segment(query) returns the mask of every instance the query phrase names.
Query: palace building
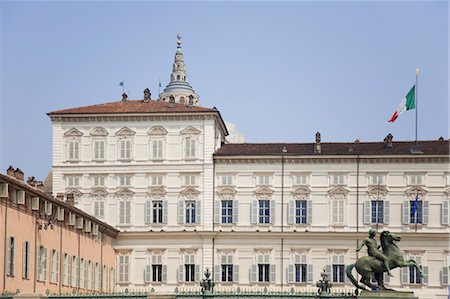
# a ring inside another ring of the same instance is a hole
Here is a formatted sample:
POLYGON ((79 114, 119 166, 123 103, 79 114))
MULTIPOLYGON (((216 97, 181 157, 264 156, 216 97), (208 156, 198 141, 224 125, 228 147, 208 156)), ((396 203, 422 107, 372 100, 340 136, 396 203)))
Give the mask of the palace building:
MULTIPOLYGON (((172 293, 176 287, 197 287, 206 268, 212 269, 217 288, 257 287, 288 290, 294 288, 312 289, 324 268, 329 272, 334 288, 354 288, 345 278, 344 266, 355 262, 358 256, 356 249, 371 227, 378 231, 389 230, 403 237, 398 247, 405 251, 405 257, 415 259, 422 267, 425 275, 422 279, 413 268, 395 269, 387 284, 394 289, 412 290, 421 298, 448 298, 450 199, 449 143, 444 139, 414 142, 394 141, 390 134, 381 142, 323 142, 319 132, 310 143, 274 143, 260 144, 227 142, 229 131, 218 109, 201 107, 200 98, 188 82, 181 42, 179 37, 170 82, 158 98, 152 100, 150 90, 145 90, 143 99, 129 100, 125 94, 120 101, 50 112, 53 142, 52 193, 73 197, 76 207, 120 230, 114 246, 117 255, 115 280, 118 288, 153 288, 155 292, 172 293), (417 213, 412 209, 417 199, 417 213)), ((241 136, 230 140, 243 140, 241 136)))

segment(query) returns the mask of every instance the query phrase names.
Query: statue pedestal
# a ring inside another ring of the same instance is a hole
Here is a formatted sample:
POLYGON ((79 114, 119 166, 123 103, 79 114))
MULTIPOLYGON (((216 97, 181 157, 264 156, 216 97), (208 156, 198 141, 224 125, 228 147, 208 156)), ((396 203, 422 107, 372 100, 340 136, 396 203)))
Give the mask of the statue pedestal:
POLYGON ((379 298, 392 299, 402 298, 409 299, 417 299, 419 298, 415 296, 413 292, 399 291, 371 291, 373 292, 366 291, 362 291, 362 292, 358 297, 358 298, 371 299, 381 299, 379 298))

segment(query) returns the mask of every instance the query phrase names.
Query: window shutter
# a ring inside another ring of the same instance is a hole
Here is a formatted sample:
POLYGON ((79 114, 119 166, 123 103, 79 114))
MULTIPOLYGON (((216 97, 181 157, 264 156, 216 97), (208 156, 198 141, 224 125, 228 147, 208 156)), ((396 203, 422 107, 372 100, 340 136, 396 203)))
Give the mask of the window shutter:
POLYGON ((257 265, 253 264, 251 267, 250 277, 250 281, 253 283, 257 282, 257 265))
POLYGON ((445 225, 449 225, 449 207, 449 203, 450 201, 446 200, 444 200, 442 204, 442 224, 445 225))
POLYGON ((442 269, 441 274, 441 283, 443 286, 447 286, 449 283, 449 267, 444 266, 442 269))
POLYGON ((221 281, 221 265, 215 265, 214 268, 214 278, 215 282, 217 282, 221 281))
POLYGON ((201 222, 201 202, 202 201, 198 200, 196 202, 196 224, 200 224, 201 222))
POLYGON ((145 203, 145 209, 144 214, 145 224, 150 224, 151 222, 151 214, 152 216, 151 210, 151 206, 152 202, 148 200, 145 203))
POLYGON ((288 273, 287 278, 288 276, 288 282, 290 283, 294 283, 294 265, 289 265, 288 268, 288 273))
POLYGON ((422 284, 428 284, 428 266, 423 266, 422 269, 423 273, 422 284))
POLYGON ((276 265, 272 264, 271 266, 270 264, 270 281, 271 283, 275 283, 276 279, 276 265))
POLYGON ((386 271, 384 274, 383 272, 383 279, 384 283, 389 283, 390 281, 390 277, 387 273, 386 271))
POLYGON ((233 282, 238 283, 239 281, 239 265, 234 265, 233 268, 233 282))
POLYGON ((307 281, 309 282, 313 282, 313 266, 312 264, 308 264, 307 267, 307 281))
POLYGON ((221 223, 220 219, 221 217, 221 201, 217 200, 215 200, 214 203, 214 223, 217 224, 221 223))
POLYGON ((146 265, 145 271, 144 272, 145 282, 150 282, 151 280, 151 265, 146 265))
POLYGON ((258 205, 258 201, 254 200, 252 201, 251 218, 251 223, 253 224, 257 224, 258 222, 258 210, 259 206, 258 205))
POLYGON ((23 273, 22 277, 24 278, 28 278, 26 274, 27 270, 27 241, 23 242, 22 253, 22 273, 23 273))
POLYGON ((387 201, 384 201, 384 211, 383 218, 384 216, 383 223, 385 224, 389 224, 390 218, 390 202, 386 200, 387 201))
POLYGON ((404 201, 402 207, 402 220, 403 224, 410 224, 410 202, 408 201, 404 201))
POLYGON ((269 219, 270 217, 269 222, 272 224, 276 223, 275 222, 275 200, 270 200, 270 207, 269 214, 270 212, 269 219))
POLYGON ((184 277, 184 265, 179 265, 178 274, 178 280, 179 282, 183 282, 185 280, 184 277))
POLYGON ((233 200, 233 217, 232 222, 236 224, 237 222, 238 224, 239 218, 238 200, 233 200))
POLYGON ((422 201, 423 203, 423 219, 422 223, 424 224, 428 224, 429 214, 429 202, 427 201, 422 201))
POLYGON ((367 200, 363 202, 363 223, 366 224, 370 224, 371 222, 371 201, 367 200))
POLYGON ((326 272, 330 278, 331 281, 334 281, 333 272, 332 274, 332 269, 331 265, 326 265, 326 272))
MULTIPOLYGON (((178 222, 179 224, 183 224, 184 222, 185 204, 185 202, 183 201, 179 201, 178 204, 178 222)), ((181 279, 180 281, 182 281, 181 279)))
POLYGON ((167 265, 163 265, 162 268, 162 282, 167 282, 167 265))
POLYGON ((162 210, 163 216, 162 222, 165 224, 169 223, 168 222, 168 204, 167 200, 163 200, 162 202, 163 208, 163 212, 162 210))
POLYGON ((60 262, 59 253, 60 252, 56 251, 56 270, 55 268, 56 276, 56 282, 58 282, 59 278, 59 267, 60 269, 59 264, 60 262))
POLYGON ((312 222, 312 200, 308 200, 306 201, 307 205, 307 224, 311 224, 312 222))
POLYGON ((43 279, 41 280, 45 281, 47 276, 47 248, 44 247, 44 251, 43 266, 43 279))
POLYGON ((409 282, 409 267, 403 267, 405 268, 401 268, 401 283, 404 284, 408 284, 409 282))
POLYGON ((295 200, 291 200, 289 201, 288 210, 288 224, 295 224, 295 200))
POLYGON ((17 204, 25 204, 25 192, 26 191, 21 190, 17 191, 17 204))
POLYGON ((195 265, 195 281, 200 281, 200 267, 199 265, 195 265))

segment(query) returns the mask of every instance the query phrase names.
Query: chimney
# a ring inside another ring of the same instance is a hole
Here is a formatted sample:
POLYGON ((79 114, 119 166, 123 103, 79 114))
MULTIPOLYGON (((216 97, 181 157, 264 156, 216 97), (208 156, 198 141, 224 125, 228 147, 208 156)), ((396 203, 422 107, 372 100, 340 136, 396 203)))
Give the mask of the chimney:
POLYGON ((321 152, 321 135, 319 131, 317 132, 316 133, 316 141, 314 149, 314 153, 316 154, 320 154, 321 152))
POLYGON ((34 187, 36 182, 35 177, 33 176, 29 177, 28 176, 27 183, 27 184, 34 187))
POLYGON ((7 169, 7 175, 13 177, 15 177, 15 170, 12 166, 8 166, 10 167, 7 169))
POLYGON ((64 193, 57 193, 56 198, 61 201, 64 201, 64 193))
POLYGON ((124 93, 122 95, 122 101, 127 101, 128 96, 126 95, 128 94, 124 93))
POLYGON ((384 139, 384 147, 387 148, 392 148, 393 146, 392 139, 393 141, 393 136, 390 132, 384 139))
POLYGON ((35 186, 33 186, 39 190, 39 191, 44 192, 44 185, 42 181, 36 181, 35 186))
POLYGON ((24 172, 18 168, 15 170, 14 177, 17 179, 21 181, 24 181, 24 172))
POLYGON ((151 99, 151 93, 149 89, 147 87, 144 91, 144 100, 142 101, 147 102, 149 102, 151 99))
POLYGON ((72 206, 74 206, 74 195, 72 194, 67 194, 66 197, 66 203, 72 206))

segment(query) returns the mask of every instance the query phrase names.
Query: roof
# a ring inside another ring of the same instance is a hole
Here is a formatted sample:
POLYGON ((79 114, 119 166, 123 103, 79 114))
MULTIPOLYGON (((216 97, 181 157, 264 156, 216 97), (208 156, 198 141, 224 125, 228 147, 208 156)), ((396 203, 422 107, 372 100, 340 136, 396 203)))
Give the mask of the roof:
POLYGON ((218 113, 218 110, 214 108, 207 108, 196 106, 191 106, 175 103, 169 103, 156 100, 152 100, 145 102, 142 100, 127 100, 125 101, 120 101, 73 108, 54 111, 48 113, 49 116, 55 115, 82 114, 104 114, 137 113, 187 113, 210 112, 214 112, 218 113))
POLYGON ((69 204, 51 196, 43 192, 38 189, 33 187, 22 181, 10 176, 0 173, 0 180, 5 181, 19 189, 29 192, 35 196, 46 200, 71 212, 83 217, 99 225, 99 227, 102 227, 104 232, 114 238, 116 238, 119 232, 118 230, 104 222, 69 204))
MULTIPOLYGON (((305 156, 333 156, 340 155, 344 156, 365 155, 411 155, 411 149, 415 147, 415 142, 411 141, 398 141, 392 143, 393 147, 385 147, 384 142, 346 142, 341 143, 337 142, 321 143, 321 154, 314 154, 315 143, 253 143, 231 144, 225 144, 215 152, 214 156, 265 156, 276 155, 278 156, 283 154, 283 148, 285 147, 287 151, 284 155, 294 156, 298 155, 305 156)), ((418 141, 418 147, 422 155, 449 155, 449 140, 439 140, 437 141, 418 141)))

